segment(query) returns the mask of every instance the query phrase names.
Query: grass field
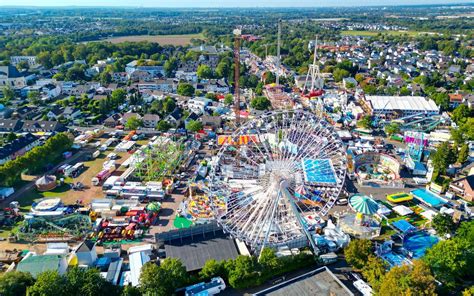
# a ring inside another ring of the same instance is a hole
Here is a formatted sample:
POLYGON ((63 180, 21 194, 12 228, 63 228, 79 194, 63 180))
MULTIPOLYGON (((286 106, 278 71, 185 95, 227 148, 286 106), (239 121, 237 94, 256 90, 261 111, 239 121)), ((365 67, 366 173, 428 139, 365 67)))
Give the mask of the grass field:
POLYGON ((361 36, 366 37, 377 36, 378 34, 382 34, 394 36, 400 36, 407 35, 410 37, 416 37, 420 35, 427 34, 434 34, 429 32, 406 31, 392 31, 388 30, 384 31, 365 31, 351 30, 347 30, 345 31, 341 31, 341 35, 346 36, 361 36))
POLYGON ((200 39, 204 40, 205 38, 203 34, 188 34, 186 35, 138 35, 128 36, 114 37, 103 40, 103 41, 107 41, 115 44, 125 42, 135 42, 146 41, 159 43, 161 45, 167 45, 182 46, 191 44, 191 39, 200 39))

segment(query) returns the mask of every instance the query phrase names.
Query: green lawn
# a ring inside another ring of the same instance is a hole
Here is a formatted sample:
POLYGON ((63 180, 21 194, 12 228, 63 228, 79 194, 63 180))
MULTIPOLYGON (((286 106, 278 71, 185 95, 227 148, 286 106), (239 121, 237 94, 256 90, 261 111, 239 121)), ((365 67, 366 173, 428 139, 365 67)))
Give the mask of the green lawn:
POLYGON ((381 31, 373 31, 351 30, 344 30, 346 31, 341 31, 341 35, 344 36, 361 36, 366 37, 377 36, 378 34, 382 34, 394 36, 402 36, 407 35, 410 37, 416 37, 420 35, 427 34, 427 32, 407 31, 395 31, 391 30, 381 31))
POLYGON ((56 188, 51 191, 44 192, 40 192, 33 188, 23 195, 16 200, 20 203, 21 212, 25 212, 29 211, 33 202, 42 198, 46 198, 59 197, 65 194, 65 192, 69 191, 70 190, 70 186, 67 179, 66 178, 66 183, 61 186, 56 187, 56 188))

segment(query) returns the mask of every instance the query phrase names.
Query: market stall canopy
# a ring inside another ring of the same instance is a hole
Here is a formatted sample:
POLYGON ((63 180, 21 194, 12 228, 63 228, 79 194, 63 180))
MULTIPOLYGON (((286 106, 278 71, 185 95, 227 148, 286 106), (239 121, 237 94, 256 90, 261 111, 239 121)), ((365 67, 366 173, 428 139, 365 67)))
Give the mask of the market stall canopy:
POLYGON ((372 215, 376 213, 379 207, 377 203, 371 198, 367 196, 363 195, 353 195, 349 200, 350 205, 355 212, 367 215, 372 215))

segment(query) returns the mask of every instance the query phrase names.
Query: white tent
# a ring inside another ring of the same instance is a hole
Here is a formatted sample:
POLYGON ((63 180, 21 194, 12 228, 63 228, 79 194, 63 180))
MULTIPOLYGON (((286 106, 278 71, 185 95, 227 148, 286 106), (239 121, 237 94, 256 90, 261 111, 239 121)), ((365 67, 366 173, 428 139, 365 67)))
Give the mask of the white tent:
POLYGON ((437 215, 437 213, 435 211, 431 210, 427 210, 423 212, 420 215, 425 218, 431 221, 433 218, 433 217, 437 215))
POLYGON ((400 205, 393 208, 393 210, 398 214, 402 216, 404 216, 412 214, 414 212, 411 209, 403 205, 400 205))

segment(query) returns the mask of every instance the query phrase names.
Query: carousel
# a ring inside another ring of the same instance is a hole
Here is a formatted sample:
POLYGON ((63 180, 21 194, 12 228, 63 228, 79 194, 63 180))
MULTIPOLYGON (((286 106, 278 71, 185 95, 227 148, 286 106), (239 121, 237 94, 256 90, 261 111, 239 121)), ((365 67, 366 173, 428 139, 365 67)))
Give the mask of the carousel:
POLYGON ((356 238, 369 239, 376 237, 380 235, 381 227, 380 222, 375 218, 379 207, 378 203, 370 197, 365 195, 357 194, 349 198, 349 204, 352 211, 346 212, 341 215, 338 221, 339 227, 345 232, 356 238))

